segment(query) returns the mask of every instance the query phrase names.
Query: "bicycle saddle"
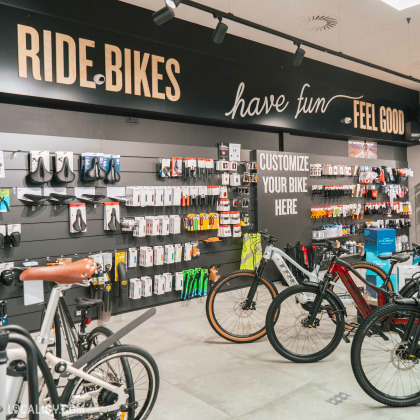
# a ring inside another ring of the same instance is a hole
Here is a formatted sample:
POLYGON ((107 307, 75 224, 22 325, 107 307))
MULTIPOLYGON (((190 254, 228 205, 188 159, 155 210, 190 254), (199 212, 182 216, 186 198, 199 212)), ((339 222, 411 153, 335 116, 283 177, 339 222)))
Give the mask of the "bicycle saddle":
POLYGON ((51 192, 50 197, 54 203, 57 202, 60 204, 63 204, 76 198, 74 195, 68 195, 53 193, 52 194, 51 192))
POLYGON ((83 297, 78 297, 75 299, 76 305, 76 309, 79 310, 88 309, 92 307, 100 306, 104 303, 102 299, 91 299, 83 297))
POLYGON ((21 241, 21 233, 19 232, 13 232, 9 235, 7 235, 8 241, 9 239, 9 244, 13 247, 18 247, 21 241))
POLYGON ((109 169, 105 179, 106 182, 111 183, 115 183, 120 181, 121 177, 117 170, 115 166, 115 160, 112 158, 110 161, 109 165, 109 169))
POLYGON ((63 161, 63 165, 60 171, 56 172, 55 174, 55 178, 58 182, 63 183, 68 183, 73 182, 75 178, 75 174, 71 170, 69 161, 68 157, 65 157, 63 161))
POLYGON ((72 284, 81 282, 90 278, 94 273, 96 269, 96 262, 90 258, 86 258, 75 262, 64 265, 50 266, 36 267, 25 270, 20 275, 19 280, 24 281, 39 280, 50 281, 63 284, 72 284))
POLYGON ((78 209, 76 215, 76 219, 73 225, 74 230, 78 232, 82 232, 86 230, 87 226, 84 220, 83 221, 82 213, 80 209, 78 209))
POLYGON ((406 254, 394 254, 396 255, 388 254, 382 254, 377 257, 381 260, 389 260, 397 263, 399 262, 403 262, 407 261, 410 257, 410 255, 406 254))
POLYGON ((50 181, 53 177, 53 173, 49 171, 46 170, 44 162, 42 157, 39 157, 37 169, 34 172, 30 172, 28 176, 29 180, 33 183, 38 184, 43 184, 50 181))
POLYGON ((120 228, 120 224, 117 219, 116 209, 114 207, 112 210, 110 222, 109 221, 108 227, 110 231, 118 231, 120 228))
POLYGON ((100 166, 98 157, 94 157, 92 160, 91 168, 90 169, 86 171, 85 176, 86 180, 92 180, 105 179, 106 175, 107 175, 104 169, 100 166))
POLYGON ((86 194, 82 194, 82 197, 77 198, 81 201, 89 203, 100 203, 100 199, 101 200, 107 197, 104 195, 98 195, 86 194))
POLYGON ((39 204, 49 199, 49 197, 47 196, 43 196, 32 194, 24 194, 24 197, 31 201, 35 204, 39 204))

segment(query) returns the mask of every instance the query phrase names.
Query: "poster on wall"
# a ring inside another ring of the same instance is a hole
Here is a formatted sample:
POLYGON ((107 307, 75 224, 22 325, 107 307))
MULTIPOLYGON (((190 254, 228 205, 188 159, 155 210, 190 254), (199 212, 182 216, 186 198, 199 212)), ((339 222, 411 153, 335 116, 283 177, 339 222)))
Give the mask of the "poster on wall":
POLYGON ((282 248, 288 243, 294 243, 298 240, 308 240, 310 233, 309 225, 310 219, 310 188, 309 184, 310 156, 306 154, 265 151, 257 151, 258 179, 257 187, 258 191, 258 231, 266 230, 278 240, 278 246, 282 248))
POLYGON ((359 141, 349 140, 348 145, 348 156, 353 158, 372 159, 377 159, 377 142, 359 141))

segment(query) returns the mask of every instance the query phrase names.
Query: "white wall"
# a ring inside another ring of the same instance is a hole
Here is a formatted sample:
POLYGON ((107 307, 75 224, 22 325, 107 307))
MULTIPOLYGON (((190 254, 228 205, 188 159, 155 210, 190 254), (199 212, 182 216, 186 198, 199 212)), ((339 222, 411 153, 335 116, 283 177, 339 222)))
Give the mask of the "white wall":
POLYGON ((410 230, 410 238, 411 242, 420 243, 420 145, 415 145, 417 146, 412 146, 407 149, 408 165, 413 169, 414 173, 414 177, 409 179, 409 195, 413 210, 413 214, 411 218, 412 226, 410 230))

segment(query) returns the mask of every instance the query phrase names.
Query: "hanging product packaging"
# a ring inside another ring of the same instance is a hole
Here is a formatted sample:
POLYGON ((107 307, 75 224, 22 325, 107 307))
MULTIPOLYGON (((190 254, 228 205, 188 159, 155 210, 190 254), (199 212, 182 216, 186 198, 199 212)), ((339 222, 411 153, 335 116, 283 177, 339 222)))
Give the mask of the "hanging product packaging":
POLYGON ((169 233, 172 234, 180 234, 181 232, 181 217, 178 215, 170 215, 169 218, 169 233))
POLYGON ((153 292, 153 281, 151 277, 147 276, 143 276, 142 278, 141 276, 141 287, 142 297, 148 297, 152 296, 153 292))
POLYGON ((138 249, 136 248, 129 248, 128 251, 128 266, 129 268, 133 268, 137 266, 138 260, 138 249))
POLYGON ((69 203, 70 223, 70 233, 74 233, 85 232, 87 231, 86 214, 86 207, 85 203, 69 203))
POLYGON ((159 235, 164 236, 170 235, 169 234, 169 216, 165 215, 160 215, 162 216, 158 216, 159 222, 159 235))
POLYGON ((118 202, 104 202, 104 231, 111 231, 115 232, 120 230, 120 210, 118 202))
POLYGON ((163 273, 162 275, 165 279, 165 293, 170 292, 172 291, 173 275, 170 273, 163 273))
POLYGON ((159 176, 162 177, 170 177, 171 175, 171 159, 167 158, 161 158, 160 161, 160 165, 159 176))
POLYGON ((183 287, 183 272, 176 272, 175 275, 175 290, 178 291, 182 291, 183 287))
POLYGON ((182 260, 182 245, 180 244, 175 244, 174 247, 174 262, 177 263, 181 262, 182 260))
POLYGON ((159 245, 160 246, 155 246, 153 247, 154 255, 154 266, 163 265, 164 261, 164 247, 159 245))
POLYGON ((182 175, 182 166, 183 168, 182 161, 182 157, 172 157, 171 162, 171 176, 174 177, 178 177, 182 175))
POLYGON ((135 226, 133 232, 133 236, 138 237, 145 237, 146 235, 146 221, 144 217, 135 217, 134 222, 135 222, 135 226))
POLYGON ((130 281, 129 293, 129 297, 132 299, 140 299, 142 295, 142 288, 141 279, 139 278, 131 278, 130 281))
POLYGON ((140 252, 139 261, 139 265, 143 267, 152 267, 153 265, 153 255, 154 251, 153 248, 144 246, 146 247, 140 247, 139 254, 140 252))
POLYGON ((184 244, 184 261, 190 261, 192 257, 192 247, 191 243, 188 242, 184 244))

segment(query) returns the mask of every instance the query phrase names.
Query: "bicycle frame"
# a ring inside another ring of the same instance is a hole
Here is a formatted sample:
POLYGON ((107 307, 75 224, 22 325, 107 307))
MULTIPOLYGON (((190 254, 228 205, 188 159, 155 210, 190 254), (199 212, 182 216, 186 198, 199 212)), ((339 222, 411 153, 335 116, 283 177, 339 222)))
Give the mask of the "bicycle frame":
MULTIPOLYGON (((65 371, 76 377, 81 378, 91 383, 114 393, 118 396, 117 400, 113 405, 103 407, 99 410, 95 407, 74 408, 68 407, 62 407, 62 414, 63 418, 75 415, 79 415, 119 411, 126 402, 127 395, 124 389, 108 383, 100 378, 86 373, 81 368, 75 367, 69 362, 53 355, 46 350, 50 341, 50 334, 53 324, 54 316, 58 308, 60 296, 64 290, 70 289, 71 285, 57 285, 52 289, 39 336, 36 339, 36 343, 41 353, 46 359, 54 378, 58 378, 61 373, 58 372, 63 365, 66 367, 65 371)), ((17 415, 18 420, 26 418, 27 412, 30 408, 28 405, 28 388, 24 382, 14 380, 17 378, 5 375, 6 403, 5 408, 0 414, 0 420, 5 420, 10 408, 14 408, 16 401, 19 405, 19 411, 17 415)), ((7 349, 8 364, 16 360, 26 360, 26 352, 21 348, 7 349)), ((38 388, 42 389, 39 400, 40 406, 44 408, 43 403, 47 395, 48 391, 46 387, 42 387, 43 379, 41 375, 38 375, 38 388)), ((89 354, 104 350, 106 345, 97 347, 84 355, 86 360, 89 354)), ((44 418, 53 418, 53 412, 48 413, 43 411, 42 414, 44 418)), ((127 326, 120 330, 120 335, 128 333, 127 326)), ((119 331, 115 335, 115 341, 119 339, 119 331)), ((114 340, 111 337, 107 340, 114 340)), ((89 362, 85 360, 85 364, 89 362)))
POLYGON ((326 291, 326 288, 330 282, 330 279, 336 274, 338 274, 355 303, 362 316, 365 318, 373 311, 352 278, 349 274, 349 270, 365 284, 370 287, 378 293, 378 306, 384 305, 388 299, 392 298, 394 294, 390 293, 383 288, 388 284, 385 281, 381 288, 370 283, 357 272, 351 265, 335 256, 331 261, 330 266, 322 283, 320 284, 321 288, 321 292, 315 299, 311 312, 312 312, 307 322, 310 327, 313 324, 326 291))

